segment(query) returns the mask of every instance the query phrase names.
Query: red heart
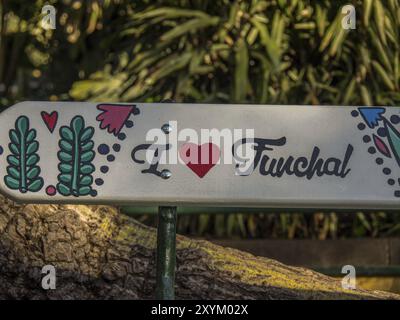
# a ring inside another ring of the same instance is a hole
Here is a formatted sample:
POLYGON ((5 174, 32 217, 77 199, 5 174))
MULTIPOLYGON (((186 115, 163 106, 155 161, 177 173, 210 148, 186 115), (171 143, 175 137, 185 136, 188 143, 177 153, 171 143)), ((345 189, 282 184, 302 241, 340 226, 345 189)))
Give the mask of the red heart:
POLYGON ((179 151, 180 157, 185 164, 198 176, 202 178, 218 163, 220 156, 220 150, 218 146, 212 143, 206 143, 202 145, 198 145, 191 143, 187 143, 181 147, 179 151))
POLYGON ((42 111, 41 114, 42 118, 50 132, 53 133, 54 130, 57 124, 58 118, 58 113, 55 111, 54 111, 50 114, 44 111, 42 111))

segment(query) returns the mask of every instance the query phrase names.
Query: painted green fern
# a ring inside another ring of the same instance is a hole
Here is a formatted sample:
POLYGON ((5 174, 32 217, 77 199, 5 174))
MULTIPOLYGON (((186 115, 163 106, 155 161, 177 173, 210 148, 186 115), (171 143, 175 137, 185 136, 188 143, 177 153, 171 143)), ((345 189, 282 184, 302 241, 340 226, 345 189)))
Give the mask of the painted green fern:
POLYGON ((7 168, 8 175, 4 178, 5 183, 11 190, 18 190, 22 193, 31 192, 36 192, 40 191, 44 183, 43 178, 40 177, 41 170, 38 164, 40 158, 37 152, 39 148, 39 144, 36 140, 36 129, 30 129, 29 119, 25 116, 21 116, 16 120, 15 129, 10 129, 9 134, 10 140, 9 147, 11 154, 6 158, 9 165, 7 168))
POLYGON ((92 138, 94 134, 94 127, 85 127, 85 121, 81 116, 77 116, 72 119, 70 126, 61 126, 60 133, 61 138, 59 142, 60 151, 58 153, 58 158, 60 162, 58 166, 59 171, 57 189, 60 194, 66 196, 85 196, 91 194, 93 180, 92 173, 96 170, 92 162, 95 156, 93 149, 94 145, 92 138))

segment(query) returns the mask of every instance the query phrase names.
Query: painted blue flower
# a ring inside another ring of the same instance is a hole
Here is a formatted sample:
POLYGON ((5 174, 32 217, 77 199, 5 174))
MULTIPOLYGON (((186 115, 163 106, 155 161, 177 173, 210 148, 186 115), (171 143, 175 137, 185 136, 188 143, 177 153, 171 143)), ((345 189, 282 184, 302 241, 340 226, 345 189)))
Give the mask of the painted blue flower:
POLYGON ((382 114, 386 112, 385 108, 384 108, 362 107, 360 108, 358 108, 358 109, 368 126, 372 129, 379 125, 377 121, 382 120, 382 114))

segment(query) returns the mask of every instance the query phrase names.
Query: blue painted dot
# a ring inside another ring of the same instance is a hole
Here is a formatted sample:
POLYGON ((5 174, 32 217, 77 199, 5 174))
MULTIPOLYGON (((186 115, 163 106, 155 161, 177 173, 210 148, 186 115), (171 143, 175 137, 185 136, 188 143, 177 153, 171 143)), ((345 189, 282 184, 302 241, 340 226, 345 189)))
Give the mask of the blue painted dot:
POLYGON ((354 110, 351 112, 351 114, 353 117, 357 117, 359 115, 358 111, 354 110))
POLYGON ((109 167, 107 166, 101 166, 100 171, 104 174, 105 174, 109 171, 109 167))
POLYGON ((96 179, 95 182, 95 184, 98 186, 100 186, 104 184, 104 180, 99 178, 100 179, 96 179))
POLYGON ((118 135, 118 139, 122 141, 123 140, 125 140, 126 136, 126 134, 125 133, 121 133, 118 135))
POLYGON ((121 145, 119 144, 114 144, 113 147, 112 147, 115 152, 119 152, 121 149, 121 145))
POLYGON ((400 116, 396 115, 392 115, 390 119, 393 124, 399 124, 400 122, 400 116))
POLYGON ((134 124, 133 121, 129 120, 128 119, 125 123, 126 127, 128 128, 132 128, 134 124))
POLYGON ((386 137, 387 133, 386 134, 386 129, 384 128, 379 128, 377 132, 380 137, 386 137))
POLYGON ((4 150, 0 145, 0 155, 2 155, 4 151, 4 150))
POLYGON ((385 175, 390 175, 391 173, 391 169, 389 168, 385 168, 384 167, 383 172, 385 175))
POLYGON ((371 141, 371 140, 370 136, 366 135, 363 137, 363 141, 366 143, 372 142, 371 141))
POLYGON ((107 157, 107 161, 111 162, 115 161, 115 156, 113 155, 108 155, 107 157))
POLYGON ((100 146, 99 144, 98 151, 99 153, 103 155, 105 155, 109 153, 110 151, 110 150, 109 146, 105 144, 101 144, 100 146))

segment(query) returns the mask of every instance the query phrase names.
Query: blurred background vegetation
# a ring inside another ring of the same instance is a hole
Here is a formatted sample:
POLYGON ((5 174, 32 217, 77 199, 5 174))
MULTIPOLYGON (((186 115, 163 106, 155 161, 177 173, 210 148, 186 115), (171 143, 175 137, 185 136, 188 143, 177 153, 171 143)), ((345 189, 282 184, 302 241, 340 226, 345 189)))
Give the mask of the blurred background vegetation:
MULTIPOLYGON (((398 0, 334 0, 163 0, 134 1, 122 0, 0 0, 0 109, 22 100, 70 100, 158 102, 164 99, 172 99, 179 102, 250 103, 261 104, 400 105, 399 81, 400 77, 400 6, 398 0), (354 4, 357 14, 357 30, 344 30, 341 25, 342 16, 341 7, 347 4, 354 4), (41 27, 42 7, 46 4, 52 4, 57 10, 56 30, 46 30, 41 27)), ((319 239, 368 236, 383 237, 400 235, 400 218, 398 214, 381 212, 352 214, 344 213, 261 213, 247 214, 181 216, 179 220, 179 232, 199 236, 213 237, 280 238, 314 238, 319 239)), ((155 224, 155 217, 145 215, 139 218, 145 223, 155 224)))

